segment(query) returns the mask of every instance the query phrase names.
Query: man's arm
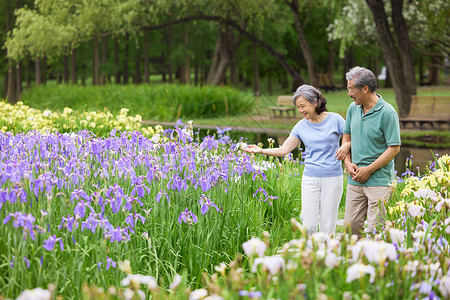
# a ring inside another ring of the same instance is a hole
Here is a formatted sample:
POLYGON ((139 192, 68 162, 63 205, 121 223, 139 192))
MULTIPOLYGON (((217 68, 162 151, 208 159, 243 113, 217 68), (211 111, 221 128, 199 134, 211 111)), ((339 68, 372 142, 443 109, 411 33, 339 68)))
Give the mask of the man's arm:
POLYGON ((398 145, 394 145, 396 146, 388 146, 388 148, 373 162, 369 165, 365 167, 361 167, 357 168, 355 177, 351 176, 353 177, 351 178, 357 182, 363 183, 366 182, 372 173, 384 166, 390 161, 398 154, 400 150, 400 146, 398 145))

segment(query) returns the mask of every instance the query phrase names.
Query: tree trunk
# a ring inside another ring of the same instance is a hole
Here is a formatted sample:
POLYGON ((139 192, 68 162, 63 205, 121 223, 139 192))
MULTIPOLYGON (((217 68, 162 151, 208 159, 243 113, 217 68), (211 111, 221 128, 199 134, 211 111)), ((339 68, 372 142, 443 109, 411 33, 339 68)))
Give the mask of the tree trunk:
POLYGON ((115 37, 114 57, 115 65, 116 63, 115 79, 115 83, 120 85, 121 81, 120 62, 119 57, 120 48, 119 45, 118 37, 115 37))
POLYGON ((17 103, 16 84, 15 69, 13 60, 12 59, 8 59, 8 76, 7 95, 7 101, 11 103, 17 103))
POLYGON ((148 28, 144 28, 144 75, 143 80, 145 83, 149 83, 150 81, 149 61, 149 30, 148 28))
POLYGON ((253 55, 253 65, 254 85, 254 94, 257 96, 259 96, 260 92, 260 80, 259 67, 258 54, 257 47, 255 43, 253 43, 252 51, 253 55))
POLYGON ((400 117, 406 117, 409 113, 412 97, 417 91, 411 51, 411 44, 406 26, 403 17, 402 12, 403 0, 391 0, 392 10, 392 17, 394 24, 394 29, 399 49, 397 49, 394 37, 390 30, 387 16, 384 7, 383 0, 365 0, 369 6, 373 15, 376 26, 377 33, 386 63, 388 72, 391 78, 395 94, 400 117))
POLYGON ((334 43, 333 41, 329 41, 328 44, 328 56, 327 69, 327 73, 332 74, 334 74, 334 60, 335 52, 334 43))
POLYGON ((267 90, 270 95, 272 92, 272 81, 271 72, 269 71, 267 75, 267 90))
POLYGON ((430 85, 438 85, 440 84, 439 71, 440 57, 433 55, 435 56, 431 56, 431 61, 430 76, 430 80, 429 78, 430 85))
POLYGON ((413 57, 411 41, 409 35, 407 26, 402 12, 404 0, 391 0, 393 26, 395 35, 397 39, 397 43, 399 48, 400 57, 402 65, 402 70, 407 84, 406 89, 411 93, 411 97, 417 93, 417 85, 415 77, 414 61, 413 57))
POLYGON ((71 67, 70 71, 71 81, 72 84, 76 84, 77 83, 76 72, 76 54, 75 49, 72 49, 71 58, 71 67))
POLYGON ((44 56, 42 60, 42 84, 46 85, 47 81, 47 58, 44 54, 44 56))
POLYGON ((31 86, 31 81, 30 66, 30 62, 28 58, 26 58, 24 59, 25 65, 25 72, 26 88, 30 88, 31 86))
POLYGON ((173 45, 173 39, 172 26, 168 26, 167 30, 166 31, 166 35, 167 51, 166 56, 167 60, 166 61, 167 65, 168 81, 169 83, 173 83, 173 64, 171 56, 172 49, 173 45))
POLYGON ((106 36, 102 38, 102 58, 101 60, 102 68, 101 84, 104 85, 107 83, 107 76, 105 66, 106 66, 107 56, 107 38, 106 36))
POLYGON ((181 77, 182 83, 187 84, 191 83, 190 82, 190 64, 189 45, 189 37, 187 28, 185 28, 184 31, 183 36, 183 40, 185 48, 185 55, 184 64, 181 71, 182 71, 181 77))
POLYGON ((99 42, 97 37, 96 36, 93 40, 94 53, 93 62, 93 85, 100 85, 99 68, 100 59, 99 57, 100 55, 99 42))
POLYGON ((135 56, 135 73, 133 79, 133 83, 138 84, 142 83, 142 77, 140 69, 140 64, 141 56, 140 49, 136 49, 137 52, 135 56))
POLYGON ((214 54, 213 61, 207 76, 206 82, 210 85, 219 85, 224 83, 226 75, 226 73, 232 59, 235 55, 239 47, 241 41, 241 37, 236 38, 233 31, 227 26, 223 24, 219 24, 218 37, 214 54))
POLYGON ((65 53, 63 56, 63 74, 64 82, 65 84, 69 84, 69 76, 68 59, 68 55, 65 53))
MULTIPOLYGON (((296 29, 298 41, 303 54, 303 56, 306 62, 307 67, 311 85, 318 86, 319 82, 319 79, 317 74, 313 56, 307 39, 304 33, 303 27, 300 21, 300 17, 299 10, 298 0, 292 0, 289 5, 294 15, 295 29, 296 29)), ((300 84, 294 81, 294 85, 297 86, 300 84)))
POLYGON ((236 87, 238 82, 238 67, 237 62, 236 55, 232 57, 230 63, 230 82, 231 86, 236 87))
MULTIPOLYGON (((17 96, 15 87, 16 83, 15 70, 14 62, 11 58, 7 60, 8 69, 7 80, 7 84, 5 87, 5 92, 7 101, 11 103, 16 103, 17 101, 16 95, 17 96)), ((6 28, 6 33, 9 33, 13 22, 12 17, 14 15, 10 10, 9 1, 6 1, 5 10, 7 15, 6 19, 5 30, 6 28)), ((14 7, 11 8, 14 10, 14 7)))
POLYGON ((199 69, 198 60, 195 61, 194 72, 194 84, 196 87, 199 83, 199 69))
POLYGON ((41 81, 42 76, 41 67, 41 61, 39 57, 37 57, 35 61, 35 84, 36 86, 40 86, 42 82, 41 81))
POLYGON ((128 64, 129 50, 129 33, 126 33, 125 36, 125 42, 124 40, 125 46, 124 52, 123 71, 123 83, 124 85, 128 84, 129 80, 128 64))
POLYGON ((20 61, 17 65, 16 72, 16 99, 19 100, 20 100, 20 97, 23 90, 22 83, 22 65, 20 61))

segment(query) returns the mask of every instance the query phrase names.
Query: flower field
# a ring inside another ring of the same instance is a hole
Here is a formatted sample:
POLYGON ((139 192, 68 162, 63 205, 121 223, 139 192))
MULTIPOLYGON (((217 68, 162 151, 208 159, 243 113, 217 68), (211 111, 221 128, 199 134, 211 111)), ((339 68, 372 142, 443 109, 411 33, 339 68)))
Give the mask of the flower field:
MULTIPOLYGON (((180 124, 173 129, 140 132, 135 129, 110 130, 107 134, 98 134, 85 130, 64 133, 57 130, 38 131, 31 128, 0 133, 0 297, 27 299, 49 299, 60 296, 65 299, 246 299, 250 298, 263 299, 446 299, 450 297, 450 250, 448 242, 450 233, 450 156, 441 156, 419 177, 408 175, 397 183, 393 198, 387 205, 387 222, 377 235, 358 241, 344 232, 331 236, 320 234, 308 236, 298 220, 300 209, 300 180, 303 167, 300 161, 289 158, 276 159, 250 155, 240 149, 244 143, 230 140, 224 129, 200 139, 193 131, 192 124, 180 124)), ((10 127, 25 123, 17 118, 10 127)))
POLYGON ((127 115, 128 109, 122 108, 118 115, 113 115, 106 109, 103 111, 75 111, 70 108, 66 107, 60 112, 48 110, 41 111, 30 107, 19 101, 15 106, 2 101, 0 103, 0 131, 18 133, 32 130, 36 130, 42 133, 51 132, 67 133, 80 131, 86 129, 98 136, 107 136, 112 130, 139 131, 145 136, 150 137, 161 131, 161 127, 157 128, 147 127, 142 125, 142 118, 140 115, 132 116, 127 115))

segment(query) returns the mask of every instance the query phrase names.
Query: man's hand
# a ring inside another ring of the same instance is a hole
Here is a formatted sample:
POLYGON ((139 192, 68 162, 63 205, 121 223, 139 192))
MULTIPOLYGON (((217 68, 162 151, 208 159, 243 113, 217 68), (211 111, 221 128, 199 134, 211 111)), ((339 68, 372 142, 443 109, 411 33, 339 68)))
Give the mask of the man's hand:
POLYGON ((349 174, 350 175, 353 180, 354 178, 357 174, 358 167, 357 165, 350 162, 345 165, 349 174))
POLYGON ((356 175, 353 177, 351 178, 357 182, 363 183, 367 181, 372 173, 371 168, 367 166, 365 167, 359 167, 356 171, 356 175))

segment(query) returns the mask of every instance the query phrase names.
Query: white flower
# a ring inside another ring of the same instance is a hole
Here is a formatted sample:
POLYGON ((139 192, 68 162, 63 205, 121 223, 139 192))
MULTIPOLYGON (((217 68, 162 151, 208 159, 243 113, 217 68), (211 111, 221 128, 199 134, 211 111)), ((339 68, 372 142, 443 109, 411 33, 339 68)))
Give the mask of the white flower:
POLYGON ((195 290, 189 294, 189 300, 194 300, 205 299, 203 298, 207 297, 208 293, 206 289, 199 289, 195 290))
POLYGON ((130 300, 132 299, 134 295, 134 291, 129 288, 127 288, 126 290, 125 288, 124 294, 123 292, 124 297, 126 300, 130 300))
POLYGON ((445 298, 450 297, 450 274, 447 274, 447 276, 443 277, 439 285, 439 289, 442 294, 444 297, 445 298))
POLYGON ((129 286, 131 282, 135 282, 139 284, 147 285, 147 286, 150 290, 154 290, 158 288, 157 282, 155 278, 151 276, 147 276, 139 274, 128 274, 126 278, 122 279, 121 284, 123 286, 129 286))
POLYGON ((260 258, 256 258, 254 261, 252 268, 252 272, 256 272, 258 264, 262 264, 264 268, 268 268, 267 269, 271 275, 274 275, 280 272, 284 269, 285 265, 285 263, 284 259, 280 256, 265 256, 267 257, 260 258))
POLYGON ((152 142, 154 143, 158 143, 160 139, 161 135, 157 133, 158 134, 153 135, 151 139, 152 142))
POLYGON ((364 254, 368 259, 371 262, 375 262, 379 264, 384 264, 387 258, 388 259, 392 261, 392 260, 396 259, 397 255, 397 252, 395 246, 391 244, 384 242, 379 242, 371 241, 371 243, 366 245, 364 248, 364 254))
POLYGON ((391 240, 391 242, 396 244, 399 245, 404 242, 405 236, 405 232, 401 230, 394 228, 390 228, 389 231, 390 236, 391 240))
POLYGON ((43 112, 43 116, 46 117, 52 116, 50 115, 52 114, 50 110, 44 110, 43 112))
POLYGON ((439 201, 436 206, 435 209, 439 212, 442 208, 444 205, 444 204, 448 207, 450 208, 450 199, 444 199, 440 201, 439 201))
POLYGON ((368 274, 370 275, 370 282, 373 283, 375 275, 375 269, 373 266, 369 265, 365 265, 360 263, 356 263, 348 268, 347 271, 347 275, 346 282, 351 282, 356 279, 358 279, 368 274))
POLYGON ((414 196, 417 198, 430 199, 434 202, 436 202, 439 200, 440 196, 441 195, 435 194, 437 193, 433 191, 428 189, 419 189, 418 191, 414 191, 414 196))
POLYGON ((407 204, 408 208, 408 212, 412 217, 423 216, 424 212, 425 212, 425 208, 419 205, 417 205, 413 203, 409 203, 407 204))
POLYGON ((264 256, 265 251, 267 247, 265 243, 259 239, 253 237, 248 241, 243 243, 242 246, 244 251, 246 255, 251 256, 258 255, 256 256, 260 257, 264 256))
POLYGON ((448 219, 445 219, 444 224, 446 226, 445 228, 445 232, 448 234, 450 234, 450 225, 449 227, 450 222, 450 218, 446 218, 448 219))
POLYGON ((219 266, 216 266, 214 267, 215 271, 219 272, 220 274, 224 275, 227 268, 227 265, 226 264, 222 262, 222 263, 219 264, 219 266))
POLYGON ((331 252, 329 252, 326 257, 325 260, 325 265, 329 268, 334 268, 337 264, 338 259, 337 255, 331 252))
POLYGON ((173 279, 173 281, 169 288, 172 290, 176 289, 181 282, 182 281, 182 277, 178 274, 176 274, 173 279))
POLYGON ((248 148, 248 144, 243 142, 240 142, 236 143, 236 149, 240 150, 244 150, 248 148))
POLYGON ((53 297, 51 297, 51 293, 49 290, 45 290, 39 287, 32 290, 25 290, 15 299, 18 300, 49 300, 53 297))

